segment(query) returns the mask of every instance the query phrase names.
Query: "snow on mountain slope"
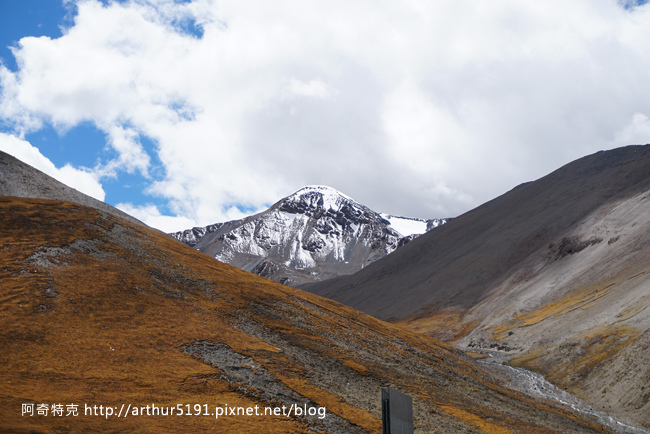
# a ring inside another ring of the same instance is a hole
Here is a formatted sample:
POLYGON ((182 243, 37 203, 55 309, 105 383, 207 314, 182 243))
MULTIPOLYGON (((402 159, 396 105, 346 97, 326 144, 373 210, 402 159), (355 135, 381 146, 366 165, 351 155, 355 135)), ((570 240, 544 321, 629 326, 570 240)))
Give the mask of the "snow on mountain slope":
POLYGON ((447 222, 450 219, 427 219, 429 220, 408 217, 396 216, 382 213, 381 216, 385 219, 389 221, 391 227, 406 237, 412 235, 421 235, 429 230, 447 222))
POLYGON ((345 274, 351 274, 391 252, 412 238, 403 236, 413 233, 423 233, 427 226, 435 226, 447 220, 420 220, 379 214, 336 190, 326 186, 308 186, 281 200, 265 211, 245 219, 185 230, 171 235, 175 238, 221 261, 289 285, 322 280, 345 274), (396 229, 395 225, 408 229, 406 234, 396 229))
POLYGON ((196 245, 200 239, 208 233, 211 233, 223 226, 223 223, 216 223, 216 224, 205 226, 207 227, 196 227, 182 231, 172 234, 173 237, 182 242, 190 246, 196 245))

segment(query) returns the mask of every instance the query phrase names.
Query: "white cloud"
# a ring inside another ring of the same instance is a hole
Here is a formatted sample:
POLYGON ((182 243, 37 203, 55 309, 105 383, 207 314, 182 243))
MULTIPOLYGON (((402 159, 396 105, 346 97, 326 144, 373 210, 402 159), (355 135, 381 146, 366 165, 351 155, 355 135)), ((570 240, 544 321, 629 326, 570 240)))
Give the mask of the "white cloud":
POLYGON ((617 133, 613 141, 613 146, 623 146, 629 144, 638 144, 642 145, 650 143, 650 119, 644 113, 635 113, 629 124, 624 127, 621 131, 617 133))
POLYGON ((137 170, 144 176, 148 176, 148 170, 150 162, 149 156, 144 150, 140 144, 138 138, 139 134, 132 129, 123 127, 118 125, 109 125, 103 129, 108 133, 110 146, 118 153, 119 157, 105 165, 97 168, 97 170, 103 176, 115 177, 117 169, 123 169, 130 173, 132 173, 137 170))
POLYGON ((310 97, 321 98, 321 99, 326 98, 332 93, 327 84, 318 78, 305 82, 295 78, 291 78, 286 88, 287 97, 296 96, 310 97))
POLYGON ((88 170, 74 168, 68 164, 60 168, 58 168, 36 148, 32 146, 29 142, 12 135, 0 132, 0 150, 9 154, 65 184, 100 201, 104 201, 105 193, 95 174, 88 170))
POLYGON ((120 203, 115 206, 121 210, 145 223, 162 231, 168 233, 177 231, 181 228, 191 228, 194 224, 193 220, 188 218, 176 216, 170 216, 162 215, 155 205, 149 204, 138 206, 128 203, 120 203))
POLYGON ((136 0, 104 6, 95 0, 79 1, 75 23, 60 39, 24 38, 15 50, 19 71, 0 70, 2 93, 0 115, 16 132, 37 130, 44 121, 64 129, 88 120, 106 133, 118 157, 97 169, 104 175, 126 171, 149 174, 153 162, 138 137, 152 138, 166 177, 151 182, 148 193, 165 198, 176 215, 202 225, 225 219, 242 207, 256 210, 307 184, 329 184, 379 211, 423 217, 453 216, 585 154, 633 140, 642 141, 648 130, 629 122, 636 113, 650 113, 650 8, 647 4, 627 11, 614 0, 523 2, 516 0, 497 0, 487 3, 475 0, 382 2, 196 1, 188 3, 136 0), (178 29, 193 20, 203 27, 201 39, 178 29))

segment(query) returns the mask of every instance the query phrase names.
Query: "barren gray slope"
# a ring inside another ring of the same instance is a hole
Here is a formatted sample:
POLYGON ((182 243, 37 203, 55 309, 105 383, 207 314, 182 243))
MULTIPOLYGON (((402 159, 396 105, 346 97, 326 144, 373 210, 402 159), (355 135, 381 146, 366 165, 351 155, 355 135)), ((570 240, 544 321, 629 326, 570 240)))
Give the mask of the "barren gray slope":
POLYGON ((557 241, 530 255, 517 270, 465 314, 462 321, 473 330, 456 345, 477 348, 498 348, 519 363, 544 374, 556 384, 577 394, 598 410, 613 411, 650 429, 650 299, 650 189, 625 199, 606 202, 594 212, 579 221, 557 241))
POLYGON ((442 337, 464 337, 455 344, 473 349, 496 349, 505 353, 517 363, 542 373, 554 383, 579 396, 599 411, 611 412, 645 429, 650 429, 650 290, 650 145, 628 147, 595 154, 573 162, 537 181, 523 185, 427 234, 356 275, 332 282, 320 293, 381 317, 408 317, 403 322, 418 330, 442 337))
POLYGON ((631 197, 650 188, 650 145, 625 147, 609 151, 602 151, 575 161, 536 181, 521 185, 507 193, 425 234, 391 254, 351 276, 304 286, 306 290, 331 298, 382 319, 407 317, 428 308, 442 309, 456 306, 464 310, 473 307, 493 288, 515 271, 525 258, 540 249, 547 247, 576 223, 607 202, 612 202, 631 197))
POLYGON ((78 191, 60 182, 48 175, 4 152, 0 151, 0 195, 7 196, 48 199, 66 201, 96 208, 118 217, 140 225, 148 226, 131 216, 118 209, 78 191))

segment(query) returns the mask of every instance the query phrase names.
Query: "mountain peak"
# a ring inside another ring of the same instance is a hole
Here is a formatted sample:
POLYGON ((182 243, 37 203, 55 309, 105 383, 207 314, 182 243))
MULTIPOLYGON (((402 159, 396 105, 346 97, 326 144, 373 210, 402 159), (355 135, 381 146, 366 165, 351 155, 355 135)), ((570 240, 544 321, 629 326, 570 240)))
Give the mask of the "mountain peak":
POLYGON ((302 188, 291 195, 278 202, 282 204, 299 203, 304 204, 305 207, 313 209, 321 209, 326 211, 332 209, 337 210, 345 203, 354 204, 360 207, 362 206, 348 196, 331 187, 323 185, 313 185, 302 188))
POLYGON ((325 185, 309 185, 300 189, 289 197, 296 195, 301 195, 307 193, 315 193, 325 195, 331 195, 340 196, 344 197, 349 198, 348 196, 344 194, 332 187, 325 185))
POLYGON ((281 200, 273 207, 280 211, 287 212, 291 214, 300 214, 311 215, 330 212, 348 211, 352 211, 352 214, 359 215, 374 213, 363 205, 346 195, 331 187, 322 185, 312 185, 302 188, 291 195, 281 200))
POLYGON ((176 233, 174 237, 221 261, 289 285, 296 285, 353 273, 393 251, 413 238, 412 234, 425 232, 428 224, 426 220, 409 220, 405 218, 387 218, 331 187, 323 185, 309 185, 274 204, 270 209, 244 219, 176 233), (393 222, 409 229, 404 236, 391 226, 393 222), (417 225, 416 231, 410 229, 417 225))

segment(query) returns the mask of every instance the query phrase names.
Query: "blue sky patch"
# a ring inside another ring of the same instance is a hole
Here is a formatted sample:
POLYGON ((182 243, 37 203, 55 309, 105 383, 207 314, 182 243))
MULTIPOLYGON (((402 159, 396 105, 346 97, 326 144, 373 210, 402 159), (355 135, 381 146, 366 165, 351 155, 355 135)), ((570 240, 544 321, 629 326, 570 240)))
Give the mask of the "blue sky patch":
POLYGON ((57 38, 62 35, 60 26, 70 26, 73 22, 72 15, 63 5, 62 1, 54 0, 0 0, 0 57, 4 65, 14 72, 18 68, 9 46, 16 46, 21 38, 28 36, 57 38))
POLYGON ((640 6, 644 5, 648 3, 648 0, 619 0, 619 3, 626 9, 630 10, 638 6, 640 6))
POLYGON ((64 132, 59 132, 49 124, 47 124, 39 130, 26 135, 25 139, 40 150, 42 154, 52 161, 58 168, 68 163, 76 167, 82 166, 83 167, 92 168, 99 163, 98 149, 104 149, 104 154, 106 154, 106 137, 105 133, 95 127, 94 123, 88 122, 84 122, 64 132))

